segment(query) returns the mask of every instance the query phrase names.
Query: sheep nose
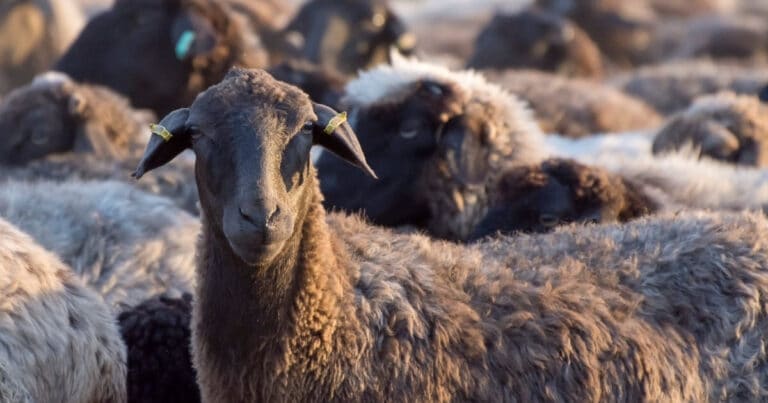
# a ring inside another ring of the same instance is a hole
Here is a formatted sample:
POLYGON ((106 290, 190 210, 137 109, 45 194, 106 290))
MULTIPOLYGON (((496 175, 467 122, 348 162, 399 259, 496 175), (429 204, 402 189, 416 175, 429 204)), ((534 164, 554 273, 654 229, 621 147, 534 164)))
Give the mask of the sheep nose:
POLYGON ((259 203, 242 203, 239 207, 239 213, 243 219, 260 229, 268 229, 273 225, 280 213, 280 207, 275 203, 270 203, 263 202, 259 203))

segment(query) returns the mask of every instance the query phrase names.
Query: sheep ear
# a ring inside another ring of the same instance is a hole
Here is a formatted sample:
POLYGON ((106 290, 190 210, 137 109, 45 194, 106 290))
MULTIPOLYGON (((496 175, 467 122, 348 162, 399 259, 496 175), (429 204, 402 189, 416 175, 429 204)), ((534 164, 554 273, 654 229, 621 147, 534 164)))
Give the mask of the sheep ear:
POLYGON ((175 55, 178 60, 185 61, 197 56, 206 54, 214 49, 218 40, 218 36, 216 30, 208 20, 197 13, 190 11, 182 11, 174 20, 171 30, 171 37, 174 48, 175 55))
POLYGON ((87 106, 87 102, 84 96, 76 91, 70 95, 68 103, 68 111, 70 115, 75 116, 84 116, 87 106))
POLYGON ((354 131, 346 120, 346 115, 338 113, 330 107, 320 104, 314 104, 314 111, 318 118, 313 133, 313 144, 319 145, 335 154, 344 160, 361 169, 373 178, 378 179, 374 171, 370 168, 354 131))
POLYGON ((186 149, 191 147, 191 138, 188 132, 186 123, 190 113, 189 108, 182 108, 174 111, 170 113, 155 127, 147 145, 145 152, 137 168, 132 176, 139 179, 147 172, 166 164, 186 149))
POLYGON ((759 90, 758 96, 761 102, 766 103, 768 103, 768 83, 759 90))

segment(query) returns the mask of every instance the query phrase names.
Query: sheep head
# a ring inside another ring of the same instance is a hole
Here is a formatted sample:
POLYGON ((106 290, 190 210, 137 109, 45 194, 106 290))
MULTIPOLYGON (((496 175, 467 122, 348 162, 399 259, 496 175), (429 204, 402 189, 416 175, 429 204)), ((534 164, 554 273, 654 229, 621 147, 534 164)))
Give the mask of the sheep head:
POLYGON ((110 9, 90 21, 70 48, 57 64, 55 69, 66 73, 78 81, 105 85, 129 97, 134 106, 151 109, 162 115, 180 106, 190 103, 198 92, 221 80, 241 52, 238 26, 228 16, 224 7, 213 0, 120 0, 110 9))
POLYGON ((21 164, 53 153, 69 151, 75 146, 76 133, 85 109, 85 100, 77 91, 76 84, 63 75, 49 75, 38 80, 31 84, 15 90, 0 102, 0 131, 3 137, 0 143, 0 164, 21 164))
POLYGON ((528 68, 553 72, 574 76, 598 77, 602 75, 602 64, 600 51, 587 35, 572 23, 552 13, 531 9, 516 14, 495 16, 479 35, 475 45, 475 52, 467 65, 472 68, 493 68, 497 69, 516 68, 528 68))
POLYGON ((654 140, 652 149, 654 153, 664 153, 691 147, 703 156, 722 161, 744 165, 759 166, 768 166, 768 107, 756 97, 725 92, 699 98, 689 109, 673 116, 657 134, 654 140))
POLYGON ((656 209, 656 205, 632 184, 617 176, 604 171, 598 168, 586 166, 571 160, 561 159, 549 159, 540 164, 519 166, 505 171, 495 191, 491 207, 488 213, 474 230, 471 239, 477 239, 496 233, 509 234, 517 232, 547 232, 558 226, 570 223, 597 223, 624 222, 652 212, 656 209))
POLYGON ((235 254, 248 264, 255 265, 267 264, 273 260, 296 231, 300 229, 314 190, 314 172, 310 162, 310 148, 315 144, 320 145, 374 177, 350 125, 338 118, 339 114, 326 106, 312 103, 307 95, 294 87, 276 80, 263 71, 236 69, 231 71, 222 82, 201 93, 190 107, 173 111, 161 121, 163 135, 153 135, 134 176, 139 178, 145 173, 168 162, 185 149, 192 149, 196 155, 196 175, 202 210, 209 226, 224 236, 235 254))

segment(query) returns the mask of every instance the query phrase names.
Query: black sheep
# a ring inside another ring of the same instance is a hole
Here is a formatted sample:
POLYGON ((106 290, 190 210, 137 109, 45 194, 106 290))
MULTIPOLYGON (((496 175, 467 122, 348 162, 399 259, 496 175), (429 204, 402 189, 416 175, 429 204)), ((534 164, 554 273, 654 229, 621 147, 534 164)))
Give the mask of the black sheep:
POLYGON ((151 109, 160 115, 190 103, 199 92, 220 81, 232 65, 259 67, 266 64, 267 57, 264 49, 244 46, 244 32, 226 5, 214 0, 118 0, 112 8, 91 20, 71 47, 55 66, 56 70, 66 73, 76 81, 100 84, 111 88, 127 96, 135 107, 151 109))
POLYGON ((122 335, 128 350, 128 403, 175 402, 191 403, 200 402, 200 393, 196 381, 196 374, 191 362, 190 345, 191 332, 190 325, 192 295, 186 293, 180 298, 158 297, 150 299, 131 309, 120 314, 118 318, 122 335))
POLYGON ((600 51, 588 35, 572 23, 552 13, 535 9, 530 9, 514 14, 497 14, 480 33, 476 41, 474 53, 469 62, 467 67, 480 69, 489 68, 497 69, 518 68, 528 68, 559 73, 571 76, 598 77, 602 75, 603 69, 600 51))

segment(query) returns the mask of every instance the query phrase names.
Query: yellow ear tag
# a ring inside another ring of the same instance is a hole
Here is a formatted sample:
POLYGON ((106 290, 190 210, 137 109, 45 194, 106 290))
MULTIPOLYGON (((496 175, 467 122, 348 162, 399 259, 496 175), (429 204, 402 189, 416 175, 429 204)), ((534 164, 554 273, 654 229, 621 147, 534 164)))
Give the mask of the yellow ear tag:
POLYGON ((327 126, 324 128, 324 133, 329 135, 333 133, 340 126, 347 121, 347 112, 342 112, 331 119, 327 126))
POLYGON ((173 136, 164 126, 157 124, 150 124, 150 128, 153 134, 155 134, 159 136, 166 142, 170 141, 170 140, 173 136))

